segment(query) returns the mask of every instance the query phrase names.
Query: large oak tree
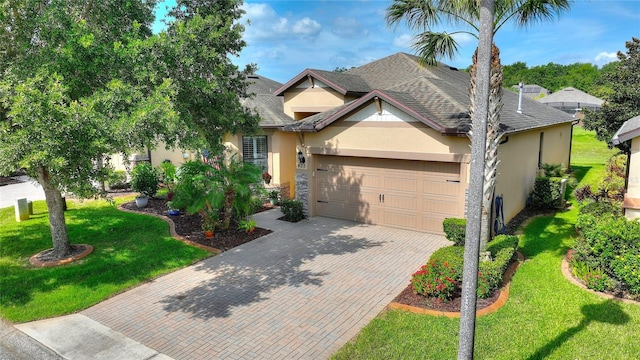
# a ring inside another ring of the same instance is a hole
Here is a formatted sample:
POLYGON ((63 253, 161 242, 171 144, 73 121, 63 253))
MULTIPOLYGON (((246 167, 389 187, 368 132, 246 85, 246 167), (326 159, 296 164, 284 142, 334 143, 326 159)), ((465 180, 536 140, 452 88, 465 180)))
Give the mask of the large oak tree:
POLYGON ((215 147, 224 132, 248 131, 257 127, 257 117, 240 105, 239 96, 246 96, 245 78, 251 67, 240 72, 227 57, 238 54, 244 45, 241 36, 243 28, 236 22, 242 14, 239 1, 178 1, 164 32, 154 35, 150 29, 156 2, 152 0, 135 0, 124 2, 117 0, 53 0, 49 1, 9 0, 0 5, 0 174, 7 174, 22 167, 44 188, 48 208, 54 255, 59 258, 67 257, 70 247, 63 209, 62 194, 69 193, 85 198, 100 195, 100 190, 93 185, 104 179, 106 170, 99 165, 103 155, 155 146, 161 141, 169 145, 215 147))

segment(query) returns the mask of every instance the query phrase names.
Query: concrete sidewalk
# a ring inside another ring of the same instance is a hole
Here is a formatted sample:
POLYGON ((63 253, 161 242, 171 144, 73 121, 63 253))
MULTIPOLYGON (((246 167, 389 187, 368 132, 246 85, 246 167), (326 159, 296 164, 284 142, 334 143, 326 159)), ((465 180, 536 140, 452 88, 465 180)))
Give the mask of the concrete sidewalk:
POLYGON ((408 285, 411 273, 426 262, 432 252, 450 243, 440 236, 320 217, 293 224, 276 219, 282 215, 278 209, 253 215, 259 227, 272 229, 273 233, 155 280, 114 297, 74 315, 18 325, 20 329, 67 359, 168 359, 327 359, 354 336, 408 285))

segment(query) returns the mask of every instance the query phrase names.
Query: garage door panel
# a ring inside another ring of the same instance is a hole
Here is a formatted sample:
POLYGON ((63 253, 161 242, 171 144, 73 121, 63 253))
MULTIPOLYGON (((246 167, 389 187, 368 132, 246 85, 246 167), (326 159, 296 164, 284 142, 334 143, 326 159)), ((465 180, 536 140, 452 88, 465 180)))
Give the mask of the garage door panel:
POLYGON ((418 217, 415 212, 409 213, 411 212, 389 211, 385 211, 383 214, 383 220, 382 224, 389 226, 406 228, 411 229, 418 229, 418 217))
POLYGON ((437 195, 455 196, 455 197, 459 196, 460 190, 460 184, 456 182, 439 181, 435 181, 423 180, 423 193, 437 195))
POLYGON ((321 201, 316 205, 317 215, 326 216, 429 232, 442 233, 442 220, 447 217, 459 217, 461 194, 459 179, 460 164, 456 163, 443 163, 416 161, 332 156, 318 156, 318 168, 329 169, 331 171, 318 171, 316 181, 317 199, 321 201))
POLYGON ((426 213, 439 214, 448 217, 455 217, 459 208, 458 203, 454 201, 446 199, 423 198, 422 207, 422 211, 426 213))
POLYGON ((400 209, 415 212, 419 210, 419 199, 413 194, 398 194, 388 193, 384 195, 384 201, 383 205, 385 209, 400 209))

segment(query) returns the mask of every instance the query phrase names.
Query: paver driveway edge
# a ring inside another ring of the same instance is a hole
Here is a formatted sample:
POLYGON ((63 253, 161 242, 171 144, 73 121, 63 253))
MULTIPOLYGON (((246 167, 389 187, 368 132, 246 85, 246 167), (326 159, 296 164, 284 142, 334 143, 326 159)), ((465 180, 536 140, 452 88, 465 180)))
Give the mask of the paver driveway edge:
POLYGON ((314 359, 328 358, 359 332, 361 328, 377 316, 408 283, 411 273, 427 260, 433 251, 450 243, 441 236, 317 217, 294 224, 276 220, 281 214, 278 209, 253 215, 259 226, 273 230, 271 234, 162 277, 105 301, 82 312, 86 316, 107 326, 159 352, 177 359, 279 359, 283 358, 314 359))

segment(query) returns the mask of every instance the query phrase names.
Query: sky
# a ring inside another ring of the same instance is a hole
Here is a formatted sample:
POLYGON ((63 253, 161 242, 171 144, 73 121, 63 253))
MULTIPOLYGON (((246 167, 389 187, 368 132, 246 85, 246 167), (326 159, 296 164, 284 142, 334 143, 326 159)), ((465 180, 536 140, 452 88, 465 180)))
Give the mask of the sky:
MULTIPOLYGON (((258 66, 258 74, 279 82, 285 83, 306 69, 334 70, 338 67, 359 66, 398 52, 415 53, 412 47, 412 39, 418 32, 408 28, 403 24, 388 26, 385 20, 386 10, 392 2, 385 0, 264 0, 260 1, 246 0, 242 7, 246 13, 239 21, 245 26, 244 39, 247 43, 239 57, 231 57, 232 62, 241 67, 252 62, 258 66)), ((626 52, 625 43, 633 37, 640 37, 640 0, 575 0, 572 5, 571 10, 552 21, 534 24, 526 28, 519 28, 509 24, 500 29, 493 40, 501 51, 502 65, 509 65, 519 61, 530 67, 552 62, 558 64, 589 63, 601 66, 615 60, 617 51, 626 52)), ((457 37, 460 52, 452 59, 445 58, 440 61, 454 67, 465 68, 471 64, 471 57, 477 45, 477 39, 469 35, 461 35, 457 37)), ((174 0, 168 0, 158 6, 157 18, 164 17, 166 5, 175 4, 174 0)), ((435 29, 450 32, 461 30, 456 25, 435 29)), ((155 30, 161 29, 157 24, 155 30)))

